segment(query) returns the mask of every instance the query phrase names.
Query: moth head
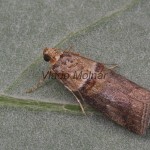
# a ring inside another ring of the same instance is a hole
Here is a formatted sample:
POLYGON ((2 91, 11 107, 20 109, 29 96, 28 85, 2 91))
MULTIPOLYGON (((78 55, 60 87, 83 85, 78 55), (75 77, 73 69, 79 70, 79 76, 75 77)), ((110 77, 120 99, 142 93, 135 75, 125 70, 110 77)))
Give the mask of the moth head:
POLYGON ((58 52, 58 49, 54 48, 44 48, 43 53, 43 57, 46 62, 50 62, 52 65, 56 63, 60 57, 61 53, 62 52, 58 52))

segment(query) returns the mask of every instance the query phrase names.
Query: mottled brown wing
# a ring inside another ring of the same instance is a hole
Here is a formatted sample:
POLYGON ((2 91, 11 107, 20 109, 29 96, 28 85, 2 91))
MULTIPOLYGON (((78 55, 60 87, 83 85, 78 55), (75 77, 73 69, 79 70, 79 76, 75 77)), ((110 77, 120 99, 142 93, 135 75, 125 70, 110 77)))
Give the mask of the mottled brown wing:
POLYGON ((129 129, 130 130, 139 134, 144 134, 149 125, 150 115, 150 91, 143 88, 111 70, 106 68, 103 64, 96 62, 92 60, 71 52, 64 52, 60 57, 56 64, 52 68, 53 72, 61 74, 65 73, 69 74, 69 78, 65 78, 61 79, 64 85, 68 87, 75 93, 79 91, 86 102, 90 105, 110 118, 117 123, 129 129), (102 76, 99 79, 96 75, 96 78, 86 78, 82 75, 81 78, 74 78, 75 72, 77 75, 81 72, 84 74, 94 73, 102 76))
POLYGON ((104 81, 99 80, 95 80, 95 84, 89 89, 86 87, 94 81, 90 80, 86 83, 84 85, 79 91, 80 91, 83 97, 87 103, 94 107, 113 120, 117 123, 129 129, 130 130, 139 134, 144 134, 149 125, 150 115, 150 92, 131 81, 113 71, 110 71, 107 75, 104 81))

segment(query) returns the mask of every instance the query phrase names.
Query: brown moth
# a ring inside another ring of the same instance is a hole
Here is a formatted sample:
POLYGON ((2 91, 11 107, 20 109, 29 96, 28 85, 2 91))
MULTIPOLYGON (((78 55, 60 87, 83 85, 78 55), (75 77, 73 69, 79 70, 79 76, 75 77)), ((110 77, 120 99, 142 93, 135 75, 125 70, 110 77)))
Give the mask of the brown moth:
POLYGON ((120 75, 116 73, 111 69, 106 67, 104 64, 100 63, 79 55, 70 51, 59 52, 59 50, 55 48, 45 48, 43 51, 43 56, 45 61, 49 62, 52 66, 50 71, 54 74, 57 74, 57 79, 65 85, 74 95, 77 99, 83 111, 84 110, 79 100, 84 100, 88 104, 102 113, 120 125, 125 127, 131 131, 140 134, 145 134, 146 130, 149 126, 150 120, 150 91, 142 87, 120 75), (67 77, 62 78, 63 74, 67 74, 67 77))

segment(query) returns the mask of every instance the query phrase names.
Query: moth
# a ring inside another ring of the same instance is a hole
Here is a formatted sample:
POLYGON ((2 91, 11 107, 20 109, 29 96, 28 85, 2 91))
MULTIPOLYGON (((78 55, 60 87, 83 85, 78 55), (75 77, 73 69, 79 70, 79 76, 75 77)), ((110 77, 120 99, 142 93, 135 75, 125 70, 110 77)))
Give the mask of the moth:
POLYGON ((131 131, 141 135, 146 133, 146 131, 150 124, 150 91, 125 78, 125 77, 118 74, 111 68, 106 67, 103 63, 97 62, 88 58, 81 56, 80 54, 69 51, 60 51, 56 48, 45 48, 43 51, 43 57, 45 61, 51 63, 51 68, 50 70, 53 75, 57 75, 56 77, 67 89, 73 93, 79 103, 82 110, 84 113, 84 109, 81 102, 84 101, 92 107, 99 111, 112 120, 121 126, 125 127, 131 131), (67 77, 65 76, 67 73, 67 77))

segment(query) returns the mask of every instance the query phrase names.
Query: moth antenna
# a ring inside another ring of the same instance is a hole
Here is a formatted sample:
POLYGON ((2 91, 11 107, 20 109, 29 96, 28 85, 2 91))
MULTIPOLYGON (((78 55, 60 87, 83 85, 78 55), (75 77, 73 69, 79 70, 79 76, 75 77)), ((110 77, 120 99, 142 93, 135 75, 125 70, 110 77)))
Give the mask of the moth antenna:
POLYGON ((74 52, 71 52, 75 50, 74 45, 70 45, 67 49, 63 50, 65 52, 69 52, 73 53, 74 52))
POLYGON ((71 91, 72 93, 75 97, 80 106, 81 109, 84 115, 86 115, 84 108, 80 101, 75 94, 71 91))
POLYGON ((80 92, 79 90, 78 92, 83 102, 85 102, 85 101, 81 93, 80 92))

